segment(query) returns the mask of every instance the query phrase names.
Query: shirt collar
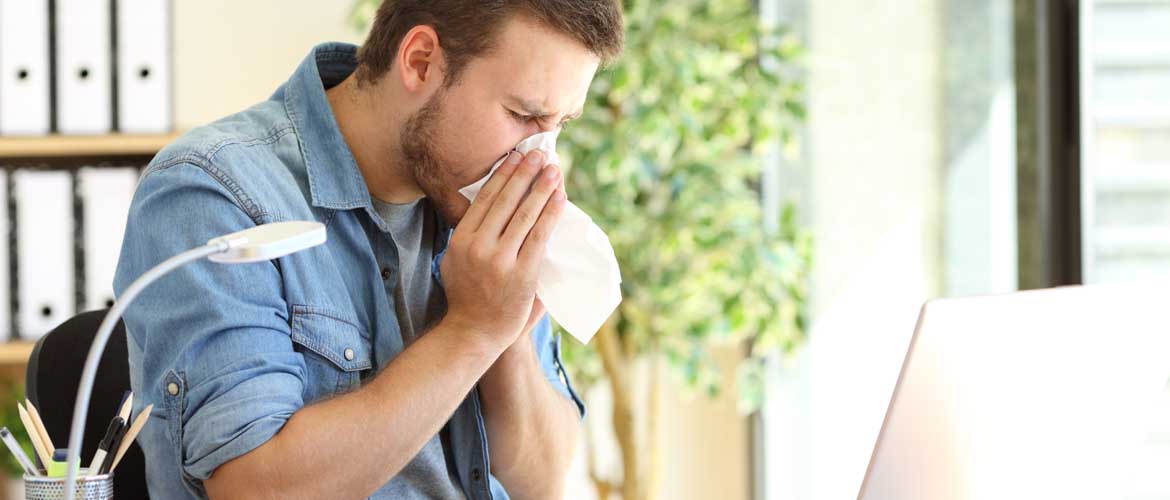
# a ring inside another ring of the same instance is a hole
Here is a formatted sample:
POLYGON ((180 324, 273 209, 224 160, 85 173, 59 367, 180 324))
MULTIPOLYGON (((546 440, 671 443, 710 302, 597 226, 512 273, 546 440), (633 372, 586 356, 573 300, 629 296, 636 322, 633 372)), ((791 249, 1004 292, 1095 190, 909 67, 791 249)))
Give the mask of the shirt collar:
POLYGON ((341 43, 324 43, 313 48, 286 83, 284 90, 285 107, 298 137, 307 172, 311 202, 314 206, 338 210, 345 210, 363 207, 370 208, 370 195, 362 174, 340 130, 325 93, 325 88, 339 84, 357 68, 356 45, 341 43))
MULTIPOLYGON (((347 78, 357 67, 357 46, 345 43, 331 42, 318 45, 310 51, 278 94, 283 94, 286 111, 297 134, 305 163, 312 206, 337 210, 364 208, 380 229, 389 233, 389 228, 372 206, 371 197, 363 176, 338 126, 325 92, 326 87, 332 87, 347 78)), ((435 210, 444 247, 454 228, 435 210)))

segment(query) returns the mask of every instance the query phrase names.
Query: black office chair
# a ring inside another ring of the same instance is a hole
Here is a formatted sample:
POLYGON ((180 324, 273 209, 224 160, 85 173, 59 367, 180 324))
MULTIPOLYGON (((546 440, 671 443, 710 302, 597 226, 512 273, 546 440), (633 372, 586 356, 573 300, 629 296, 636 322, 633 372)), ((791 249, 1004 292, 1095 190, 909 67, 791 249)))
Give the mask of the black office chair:
MULTIPOLYGON (((68 445, 69 430, 77 391, 84 363, 97 330, 108 309, 81 313, 64 322, 39 340, 32 351, 27 368, 26 389, 27 398, 37 407, 47 431, 55 446, 65 449, 68 445)), ((81 454, 82 466, 88 466, 111 418, 115 415, 124 392, 130 387, 125 325, 119 322, 112 333, 99 365, 89 409, 81 454)), ((118 500, 148 499, 143 454, 136 442, 128 450, 115 472, 115 495, 118 500)))

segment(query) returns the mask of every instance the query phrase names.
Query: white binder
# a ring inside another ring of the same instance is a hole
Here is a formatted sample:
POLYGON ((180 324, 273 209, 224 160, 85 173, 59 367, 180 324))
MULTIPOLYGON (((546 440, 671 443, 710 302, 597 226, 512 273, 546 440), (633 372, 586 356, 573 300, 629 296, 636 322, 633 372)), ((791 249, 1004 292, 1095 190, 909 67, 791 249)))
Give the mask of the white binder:
POLYGON ((7 187, 8 180, 5 171, 0 170, 0 243, 0 281, 0 342, 9 340, 11 336, 11 300, 9 281, 9 260, 7 240, 9 226, 8 222, 7 187))
POLYGON ((50 85, 48 0, 0 0, 0 135, 46 135, 50 128, 50 85))
POLYGON ((165 133, 172 129, 171 83, 170 0, 117 0, 115 28, 117 34, 116 55, 118 126, 120 131, 130 133, 165 133))
POLYGON ((109 0, 56 0, 55 18, 57 94, 56 106, 57 128, 63 134, 105 134, 112 129, 112 94, 110 13, 109 0))
POLYGON ((39 338, 75 313, 74 296, 74 265, 72 183, 69 172, 30 169, 13 172, 12 179, 16 201, 18 292, 18 327, 21 338, 31 340, 39 338))
POLYGON ((85 269, 85 310, 103 309, 112 305, 114 295, 112 283, 120 251, 130 205, 138 179, 138 170, 134 168, 87 168, 80 169, 78 177, 79 189, 83 205, 82 220, 84 265, 85 269))

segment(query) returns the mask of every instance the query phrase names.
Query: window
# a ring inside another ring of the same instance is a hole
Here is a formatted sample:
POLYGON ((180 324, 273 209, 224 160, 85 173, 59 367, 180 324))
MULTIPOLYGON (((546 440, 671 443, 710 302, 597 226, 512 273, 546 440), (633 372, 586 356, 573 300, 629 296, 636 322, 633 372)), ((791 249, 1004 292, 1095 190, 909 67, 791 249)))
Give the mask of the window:
MULTIPOLYGON (((1006 292, 1024 287, 1170 277, 1170 0, 1079 0, 1064 2, 1021 2, 1010 0, 914 0, 903 3, 848 1, 762 0, 763 17, 795 29, 807 46, 808 113, 799 157, 780 159, 772 195, 796 202, 816 241, 811 299, 812 339, 801 353, 777 367, 762 421, 758 500, 815 500, 856 496, 920 303, 934 297, 1006 292), (1053 31, 1024 33, 1038 22, 1053 31), (1020 13, 1021 5, 1031 5, 1035 12, 1020 13)), ((1130 499, 1170 499, 1170 388, 1149 417, 1151 432, 1132 473, 1130 499)))
MULTIPOLYGON (((1086 283, 1170 277, 1170 0, 1082 0, 1081 5, 1081 94, 1083 155, 1081 163, 1083 273, 1086 283)), ((1170 468, 1170 390, 1164 393, 1149 419, 1151 431, 1137 461, 1141 465, 1131 472, 1129 498, 1170 499, 1170 487, 1165 474, 1170 468)))
POLYGON ((770 0, 761 3, 761 15, 796 31, 807 45, 806 76, 808 118, 803 127, 799 157, 780 159, 777 194, 796 203, 815 240, 810 342, 798 355, 777 368, 763 421, 759 498, 770 500, 821 500, 856 497, 922 302, 935 297, 1012 291, 1017 288, 1015 96, 1012 33, 1013 0, 916 0, 905 2, 770 0))
POLYGON ((1084 276, 1086 283, 1170 276, 1170 0, 1090 0, 1082 3, 1082 104, 1084 153, 1082 179, 1084 276))

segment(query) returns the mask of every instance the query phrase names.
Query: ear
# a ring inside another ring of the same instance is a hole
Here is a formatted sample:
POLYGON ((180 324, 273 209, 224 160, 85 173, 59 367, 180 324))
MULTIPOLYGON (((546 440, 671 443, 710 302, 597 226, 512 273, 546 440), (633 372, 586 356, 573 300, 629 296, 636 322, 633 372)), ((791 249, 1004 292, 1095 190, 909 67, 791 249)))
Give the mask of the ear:
POLYGON ((404 87, 411 92, 424 92, 429 87, 437 86, 443 80, 443 55, 438 36, 433 27, 425 25, 418 25, 411 29, 404 37, 400 45, 396 60, 404 87))

